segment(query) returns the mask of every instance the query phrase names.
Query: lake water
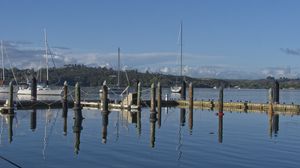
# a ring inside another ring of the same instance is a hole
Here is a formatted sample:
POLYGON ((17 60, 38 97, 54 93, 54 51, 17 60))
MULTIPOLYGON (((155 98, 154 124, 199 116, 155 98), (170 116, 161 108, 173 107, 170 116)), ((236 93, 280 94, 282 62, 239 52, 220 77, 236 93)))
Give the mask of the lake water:
MULTIPOLYGON (((286 115, 282 114, 273 116, 273 120, 270 120, 270 116, 263 112, 252 113, 232 112, 224 111, 223 119, 216 115, 216 111, 202 110, 192 111, 175 108, 162 108, 160 120, 154 121, 150 120, 150 113, 149 108, 143 108, 141 113, 136 113, 112 111, 108 115, 104 115, 99 110, 89 109, 82 109, 83 120, 77 117, 81 112, 69 109, 66 116, 61 109, 27 110, 15 110, 15 116, 11 117, 6 115, 0 116, 0 167, 15 167, 10 161, 22 167, 28 168, 41 167, 117 167, 221 167, 226 168, 239 167, 259 167, 263 168, 270 167, 299 167, 300 141, 300 115, 286 115)), ((243 90, 225 89, 224 94, 225 101, 240 101, 267 102, 267 90, 243 90)), ((282 102, 300 104, 300 90, 281 90, 280 98, 282 102)), ((208 89, 195 89, 195 99, 213 99, 217 100, 218 90, 208 89)), ((86 91, 86 97, 97 98, 96 92, 86 91)), ((163 95, 168 94, 168 90, 164 90, 163 95)), ((146 100, 147 93, 144 94, 146 100)))

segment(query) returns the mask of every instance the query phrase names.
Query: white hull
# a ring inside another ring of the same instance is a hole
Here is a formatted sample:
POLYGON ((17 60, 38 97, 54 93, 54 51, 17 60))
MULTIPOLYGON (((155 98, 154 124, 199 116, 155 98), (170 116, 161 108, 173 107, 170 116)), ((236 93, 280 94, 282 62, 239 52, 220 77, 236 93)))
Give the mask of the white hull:
MULTIPOLYGON (((37 89, 37 95, 62 95, 62 91, 64 90, 60 89, 53 89, 48 88, 44 89, 37 89)), ((31 89, 29 88, 25 89, 19 89, 17 93, 19 95, 31 95, 31 89)))
MULTIPOLYGON (((9 93, 9 86, 0 86, 0 93, 9 93)), ((19 90, 15 87, 13 89, 14 94, 15 93, 19 90)))
POLYGON ((182 88, 180 87, 182 86, 175 86, 171 87, 171 92, 174 93, 180 93, 182 88))

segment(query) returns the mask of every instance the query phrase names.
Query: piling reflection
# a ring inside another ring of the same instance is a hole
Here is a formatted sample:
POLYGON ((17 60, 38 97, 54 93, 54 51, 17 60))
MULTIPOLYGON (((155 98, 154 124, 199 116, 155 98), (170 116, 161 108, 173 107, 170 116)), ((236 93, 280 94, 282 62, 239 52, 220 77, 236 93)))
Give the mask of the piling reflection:
POLYGON ((221 143, 223 142, 223 118, 224 114, 222 110, 221 112, 218 113, 218 121, 219 119, 218 126, 218 142, 221 143))
POLYGON ((137 124, 136 122, 137 133, 140 138, 141 134, 141 110, 138 110, 137 113, 137 124))
POLYGON ((36 128, 37 122, 36 118, 37 118, 36 108, 33 108, 32 112, 30 114, 30 129, 34 132, 36 128))
POLYGON ((63 133, 66 137, 67 133, 67 121, 68 111, 67 102, 64 102, 63 104, 63 108, 61 109, 63 109, 62 113, 63 123, 63 133))
POLYGON ((13 111, 12 113, 7 114, 6 117, 7 115, 8 127, 8 137, 9 143, 11 143, 13 139, 12 136, 13 138, 13 120, 15 115, 13 111))
POLYGON ((278 135, 279 127, 279 114, 274 113, 273 111, 269 111, 268 113, 269 119, 269 133, 270 137, 273 137, 273 132, 276 137, 278 135))
POLYGON ((180 110, 180 125, 183 126, 185 125, 186 119, 186 109, 182 108, 180 110))
POLYGON ((74 119, 73 132, 75 136, 75 140, 73 141, 75 141, 74 145, 75 153, 78 154, 80 149, 80 138, 81 130, 83 129, 82 124, 83 119, 84 119, 82 115, 82 111, 81 108, 74 108, 74 119))
POLYGON ((103 111, 102 113, 101 111, 102 117, 102 142, 104 145, 107 141, 107 133, 108 119, 109 112, 103 111))
POLYGON ((189 127, 190 135, 192 135, 193 125, 193 107, 190 107, 189 110, 189 116, 188 123, 189 127))
POLYGON ((150 114, 150 145, 153 149, 155 146, 155 138, 156 122, 157 120, 156 113, 155 111, 151 111, 150 114))

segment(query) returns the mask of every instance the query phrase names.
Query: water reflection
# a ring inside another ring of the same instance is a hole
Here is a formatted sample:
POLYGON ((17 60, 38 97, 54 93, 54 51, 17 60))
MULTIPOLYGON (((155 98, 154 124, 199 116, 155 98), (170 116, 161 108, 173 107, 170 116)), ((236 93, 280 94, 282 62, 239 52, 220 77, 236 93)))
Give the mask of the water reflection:
POLYGON ((186 109, 182 108, 180 110, 180 125, 183 126, 185 125, 186 119, 186 109))
POLYGON ((67 133, 67 123, 68 111, 67 102, 64 102, 63 104, 63 108, 61 109, 63 109, 62 113, 63 123, 63 133, 66 137, 67 133))
POLYGON ((9 114, 6 114, 7 119, 8 123, 8 133, 9 143, 11 143, 13 139, 12 136, 13 138, 13 121, 15 114, 13 113, 9 114))
POLYGON ((222 110, 221 112, 218 113, 218 122, 219 120, 218 125, 218 142, 221 143, 223 142, 223 118, 224 114, 222 110))
POLYGON ((189 115, 188 126, 189 124, 190 135, 192 135, 193 125, 193 109, 191 106, 189 109, 189 115))
POLYGON ((34 108, 30 114, 30 129, 33 131, 35 131, 37 123, 37 119, 36 121, 37 117, 36 108, 34 108))
POLYGON ((74 145, 75 153, 78 154, 80 149, 80 138, 81 130, 83 129, 82 124, 83 119, 84 119, 82 115, 82 111, 81 108, 74 108, 74 119, 73 132, 75 136, 74 142, 75 141, 74 145))
POLYGON ((151 111, 150 114, 150 145, 153 149, 155 146, 155 133, 156 127, 155 129, 156 125, 157 118, 156 115, 156 111, 151 111))
POLYGON ((107 141, 107 133, 108 119, 109 112, 107 112, 103 111, 102 113, 101 111, 102 117, 102 143, 104 143, 104 145, 107 141))
POLYGON ((279 114, 274 113, 272 106, 271 108, 270 106, 268 114, 269 118, 269 133, 270 137, 273 137, 273 133, 274 133, 276 137, 278 135, 279 127, 279 114))

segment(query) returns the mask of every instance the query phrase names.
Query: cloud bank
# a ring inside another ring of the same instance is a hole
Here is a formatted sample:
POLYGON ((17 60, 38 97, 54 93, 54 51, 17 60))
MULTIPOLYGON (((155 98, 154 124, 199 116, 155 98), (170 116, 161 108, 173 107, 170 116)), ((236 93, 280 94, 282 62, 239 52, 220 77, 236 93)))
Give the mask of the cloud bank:
MULTIPOLYGON (((238 68, 234 68, 229 65, 196 65, 197 60, 207 60, 217 58, 212 56, 204 56, 186 53, 185 57, 190 59, 184 61, 183 74, 188 76, 200 78, 210 78, 233 79, 255 79, 266 78, 268 75, 276 78, 284 77, 293 78, 299 78, 300 74, 297 72, 293 72, 290 67, 268 67, 256 70, 257 71, 244 71, 238 68)), ((178 53, 174 52, 147 52, 143 53, 121 53, 121 61, 122 69, 137 69, 143 72, 147 71, 154 72, 159 72, 165 74, 179 75, 179 61, 178 53)), ((52 48, 51 49, 51 56, 49 59, 49 65, 53 66, 52 62, 55 62, 56 67, 61 67, 66 64, 82 64, 94 67, 99 67, 117 68, 117 52, 104 53, 98 52, 74 52, 71 48, 57 46, 52 48)), ((23 41, 19 42, 9 41, 4 41, 5 68, 16 67, 20 69, 28 68, 32 68, 36 69, 40 67, 45 67, 45 51, 42 47, 38 48, 32 46, 32 43, 23 41)), ((300 55, 300 50, 282 49, 280 50, 286 53, 294 55, 300 55)))

